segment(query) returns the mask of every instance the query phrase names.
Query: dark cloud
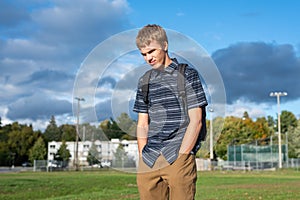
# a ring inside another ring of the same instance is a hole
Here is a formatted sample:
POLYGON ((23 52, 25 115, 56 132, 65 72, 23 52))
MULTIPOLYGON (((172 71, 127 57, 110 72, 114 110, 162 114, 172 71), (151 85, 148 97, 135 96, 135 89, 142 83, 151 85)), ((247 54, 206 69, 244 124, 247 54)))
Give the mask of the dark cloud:
POLYGON ((33 21, 40 27, 40 31, 35 34, 39 41, 43 41, 43 43, 60 45, 67 44, 69 47, 74 45, 73 51, 79 50, 78 48, 82 46, 94 45, 114 34, 127 29, 126 28, 130 24, 125 16, 129 9, 126 1, 98 1, 94 0, 87 2, 80 0, 76 0, 72 1, 57 1, 55 6, 49 7, 47 9, 39 10, 33 13, 33 21))
POLYGON ((47 70, 43 70, 37 71, 31 74, 28 79, 19 83, 18 85, 31 85, 40 88, 44 88, 56 91, 64 91, 67 89, 71 89, 72 85, 74 81, 74 76, 71 75, 61 71, 57 71, 49 69, 45 69, 47 70))
POLYGON ((100 87, 104 85, 108 84, 112 87, 110 88, 114 88, 116 84, 116 80, 113 78, 109 76, 108 76, 101 78, 98 83, 98 87, 100 87))
MULTIPOLYGON (((96 113, 98 122, 100 122, 104 120, 112 118, 113 120, 117 121, 117 118, 120 116, 114 116, 114 114, 112 112, 112 106, 115 106, 113 105, 111 100, 108 100, 97 104, 95 110, 96 108, 96 113)), ((137 113, 133 112, 132 109, 134 104, 134 100, 130 100, 129 103, 129 109, 127 114, 128 114, 132 119, 137 120, 137 113)), ((87 122, 89 122, 88 116, 86 116, 84 120, 87 122)), ((114 108, 117 109, 119 108, 114 108)), ((116 106, 118 106, 117 104, 116 106)), ((119 106, 121 106, 120 104, 119 106)))
POLYGON ((96 107, 96 112, 97 118, 99 122, 104 120, 109 119, 113 117, 111 105, 111 100, 108 100, 97 104, 96 107))
POLYGON ((72 107, 71 103, 65 100, 59 100, 53 99, 45 95, 39 94, 34 95, 29 97, 23 98, 13 103, 8 106, 8 110, 7 117, 11 119, 11 120, 30 119, 34 120, 43 119, 48 119, 53 115, 60 115, 68 113, 68 114, 72 113, 72 107))
MULTIPOLYGON (((13 1, 5 0, 0 2, 0 83, 4 87, 0 87, 0 102, 1 108, 6 113, 2 113, 8 120, 27 119, 35 120, 42 119, 49 119, 51 115, 57 115, 70 114, 72 109, 71 103, 60 98, 72 99, 72 89, 75 79, 75 74, 81 63, 91 50, 102 41, 111 35, 130 28, 130 24, 127 17, 128 8, 127 1, 123 0, 117 1, 104 1, 92 0, 87 3, 81 0, 67 1, 51 1, 30 0, 26 1, 18 0, 13 1)), ((104 81, 111 81, 113 87, 113 79, 107 79, 104 81)))
POLYGON ((295 50, 292 45, 286 44, 281 45, 277 44, 272 44, 260 42, 244 42, 235 44, 224 49, 221 49, 213 53, 212 58, 213 58, 221 73, 224 81, 228 103, 232 103, 236 100, 243 99, 258 103, 270 102, 274 100, 269 97, 270 92, 275 91, 286 91, 288 94, 288 100, 295 100, 300 98, 300 91, 298 87, 300 84, 300 60, 297 56, 295 50))
POLYGON ((29 14, 24 7, 19 6, 19 5, 12 1, 7 0, 3 0, 1 1, 0 2, 0 29, 1 27, 6 28, 10 28, 20 24, 25 21, 26 21, 30 20, 30 16, 29 14))

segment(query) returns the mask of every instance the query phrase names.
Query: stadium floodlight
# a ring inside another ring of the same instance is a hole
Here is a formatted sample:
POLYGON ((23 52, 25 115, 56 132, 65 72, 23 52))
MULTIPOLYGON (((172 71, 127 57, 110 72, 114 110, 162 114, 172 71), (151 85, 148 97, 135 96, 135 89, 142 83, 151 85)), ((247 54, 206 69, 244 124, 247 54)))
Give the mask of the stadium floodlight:
POLYGON ((282 168, 282 157, 281 140, 281 132, 280 115, 280 97, 283 96, 287 96, 287 92, 271 92, 270 95, 272 97, 277 97, 277 101, 278 115, 277 113, 278 117, 277 121, 278 133, 278 144, 279 162, 279 166, 277 167, 282 168))

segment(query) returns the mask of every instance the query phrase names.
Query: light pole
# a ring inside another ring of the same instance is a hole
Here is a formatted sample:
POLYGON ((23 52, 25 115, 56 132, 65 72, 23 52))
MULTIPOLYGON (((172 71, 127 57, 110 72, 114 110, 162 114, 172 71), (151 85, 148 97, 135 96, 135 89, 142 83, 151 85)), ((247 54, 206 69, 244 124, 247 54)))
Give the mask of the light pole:
POLYGON ((286 134, 286 156, 287 154, 286 158, 287 162, 287 167, 289 167, 289 160, 288 147, 288 132, 284 133, 286 134))
POLYGON ((280 96, 287 96, 287 93, 285 92, 271 92, 270 95, 272 97, 277 97, 278 117, 278 125, 277 123, 278 131, 278 143, 279 159, 279 168, 282 168, 282 157, 281 140, 281 132, 280 115, 280 96))
POLYGON ((75 98, 77 101, 77 116, 76 131, 76 140, 75 155, 75 168, 77 172, 79 168, 78 163, 79 165, 78 160, 78 149, 79 133, 79 122, 80 106, 80 101, 85 101, 85 99, 83 98, 75 97, 75 98))
POLYGON ((213 108, 209 108, 210 116, 210 160, 212 161, 214 157, 213 152, 213 122, 212 113, 214 112, 213 108))

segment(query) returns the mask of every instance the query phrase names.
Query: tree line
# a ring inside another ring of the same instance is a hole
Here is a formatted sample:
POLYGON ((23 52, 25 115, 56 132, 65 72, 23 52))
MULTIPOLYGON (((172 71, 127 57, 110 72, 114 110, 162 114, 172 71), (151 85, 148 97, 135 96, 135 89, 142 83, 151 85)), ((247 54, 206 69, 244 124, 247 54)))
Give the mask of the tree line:
MULTIPOLYGON (((65 124, 57 126, 56 121, 54 116, 52 116, 46 128, 43 132, 39 130, 35 131, 31 125, 21 124, 14 122, 12 124, 2 125, 0 120, 0 166, 9 166, 14 165, 18 166, 27 161, 32 162, 35 160, 43 160, 47 159, 48 142, 55 141, 62 141, 63 143, 55 156, 56 160, 68 160, 70 156, 65 144, 66 141, 76 141, 76 125, 65 124)), ((227 160, 227 145, 250 144, 254 142, 259 143, 259 145, 267 145, 272 141, 275 145, 277 141, 276 131, 277 133, 277 120, 270 116, 258 118, 254 120, 250 118, 246 111, 242 117, 236 117, 230 116, 224 117, 216 117, 211 121, 207 119, 208 135, 200 150, 197 155, 200 157, 209 158, 208 148, 209 142, 210 123, 212 123, 213 131, 213 138, 215 142, 214 151, 215 156, 227 160)), ((79 131, 80 140, 108 140, 115 138, 131 140, 135 140, 136 122, 129 117, 126 113, 122 113, 116 120, 111 119, 103 120, 99 125, 84 124, 80 124, 79 131)), ((286 111, 282 111, 281 116, 281 131, 283 138, 287 139, 289 147, 289 158, 300 158, 300 123, 292 112, 286 111)))

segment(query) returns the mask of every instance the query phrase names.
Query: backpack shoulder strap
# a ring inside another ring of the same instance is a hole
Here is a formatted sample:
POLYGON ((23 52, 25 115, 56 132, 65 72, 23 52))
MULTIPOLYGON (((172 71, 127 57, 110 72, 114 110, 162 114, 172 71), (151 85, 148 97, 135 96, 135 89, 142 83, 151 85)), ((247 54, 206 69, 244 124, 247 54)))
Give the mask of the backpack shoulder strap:
POLYGON ((179 96, 185 98, 186 98, 185 83, 185 69, 187 65, 188 64, 183 63, 179 63, 181 64, 178 64, 178 77, 177 81, 179 96))
POLYGON ((149 84, 150 78, 152 71, 153 70, 150 70, 148 71, 143 75, 142 80, 142 84, 141 88, 142 90, 143 100, 147 105, 149 102, 148 98, 149 88, 149 84))
MULTIPOLYGON (((178 76, 177 81, 179 96, 184 98, 182 98, 185 104, 186 104, 186 99, 185 82, 185 69, 187 65, 188 64, 183 63, 179 63, 181 64, 178 64, 178 72, 179 72, 178 76)), ((143 75, 142 80, 142 85, 141 87, 143 96, 143 100, 147 105, 149 102, 148 96, 149 92, 149 83, 152 71, 153 70, 149 70, 143 75)))
MULTIPOLYGON (((187 65, 187 64, 182 63, 178 65, 179 69, 178 67, 179 74, 178 75, 178 85, 179 97, 182 98, 183 104, 184 108, 185 107, 187 113, 187 99, 185 87, 185 69, 187 65)), ((197 139, 197 141, 205 141, 205 140, 207 134, 206 119, 206 108, 204 107, 202 107, 202 126, 199 135, 197 139)))

